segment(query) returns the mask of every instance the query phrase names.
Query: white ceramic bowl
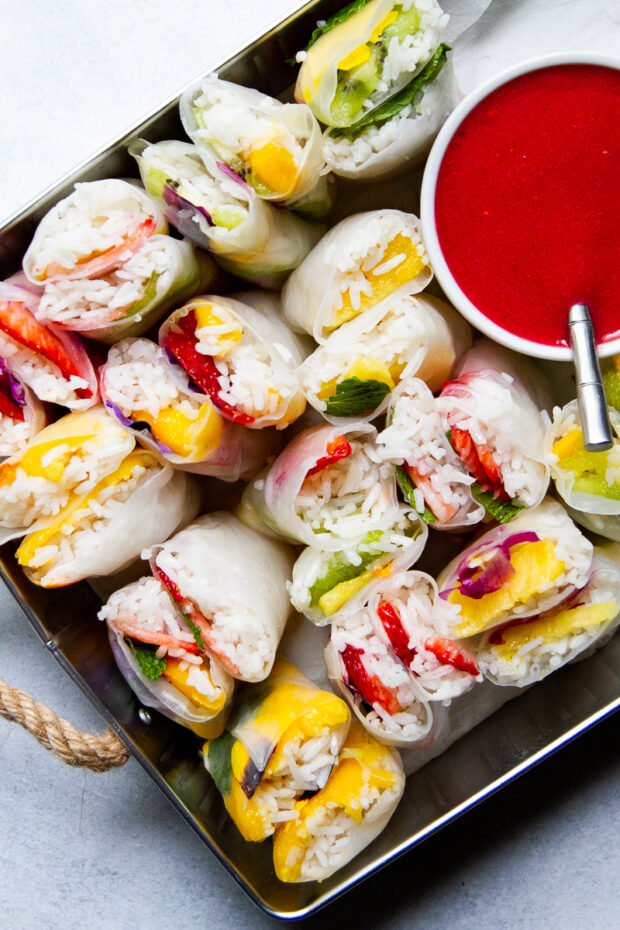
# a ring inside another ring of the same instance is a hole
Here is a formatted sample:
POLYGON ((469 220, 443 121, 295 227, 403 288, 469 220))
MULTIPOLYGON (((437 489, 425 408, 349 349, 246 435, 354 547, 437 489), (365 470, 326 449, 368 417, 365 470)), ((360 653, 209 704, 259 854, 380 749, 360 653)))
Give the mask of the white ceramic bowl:
MULTIPOLYGON (((535 357, 557 360, 572 360, 571 348, 539 343, 516 335, 493 322, 472 303, 456 282, 444 257, 438 238, 435 222, 435 192, 438 175, 443 157, 455 133, 469 113, 486 97, 502 85, 523 74, 552 66, 571 64, 588 64, 620 69, 620 60, 608 56, 585 52, 574 52, 549 55, 528 60, 500 73, 463 99, 448 118, 438 135, 429 154, 424 173, 421 192, 421 217, 425 244, 436 278, 451 302, 474 327, 495 341, 516 351, 535 357)), ((601 357, 620 353, 620 338, 599 345, 598 350, 601 357)))

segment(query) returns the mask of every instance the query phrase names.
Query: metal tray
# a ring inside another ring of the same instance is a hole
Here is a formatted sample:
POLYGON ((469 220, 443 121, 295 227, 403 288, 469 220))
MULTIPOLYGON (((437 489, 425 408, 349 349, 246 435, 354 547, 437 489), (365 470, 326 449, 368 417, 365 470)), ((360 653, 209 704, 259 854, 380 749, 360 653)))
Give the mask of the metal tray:
MULTIPOLYGON (((145 713, 117 669, 108 645, 105 626, 95 620, 100 601, 85 581, 66 589, 44 591, 28 582, 13 557, 16 543, 0 547, 0 573, 45 645, 124 742, 193 829, 200 836, 254 902, 267 913, 282 920, 303 917, 320 908, 414 846, 620 707, 620 636, 586 660, 562 669, 500 709, 409 778, 399 810, 379 839, 333 877, 320 884, 285 885, 274 876, 269 844, 245 844, 225 811, 221 798, 197 755, 199 743, 194 735, 153 712, 145 713)), ((135 164, 125 150, 131 140, 142 135, 152 141, 184 137, 177 110, 177 95, 127 134, 120 137, 78 167, 12 218, 0 230, 0 279, 16 271, 39 220, 55 202, 69 193, 76 181, 137 175, 135 164)), ((285 60, 304 44, 317 19, 326 18, 343 5, 341 0, 319 0, 305 5, 214 69, 223 77, 281 97, 289 89, 293 74, 285 60)), ((342 193, 356 210, 393 205, 403 206, 403 195, 414 200, 404 208, 414 209, 420 182, 418 175, 387 187, 373 185, 373 190, 342 184, 342 193)))

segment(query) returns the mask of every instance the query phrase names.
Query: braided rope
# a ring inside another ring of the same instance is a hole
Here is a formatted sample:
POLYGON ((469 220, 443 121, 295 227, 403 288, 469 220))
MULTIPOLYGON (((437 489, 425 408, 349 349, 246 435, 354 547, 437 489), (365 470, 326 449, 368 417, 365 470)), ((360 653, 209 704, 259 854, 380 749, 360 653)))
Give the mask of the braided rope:
POLYGON ((109 727, 102 735, 94 735, 83 732, 42 704, 34 701, 26 692, 8 685, 0 679, 0 716, 17 723, 33 735, 40 744, 57 756, 68 765, 87 768, 96 772, 104 772, 123 765, 128 761, 129 751, 109 727))

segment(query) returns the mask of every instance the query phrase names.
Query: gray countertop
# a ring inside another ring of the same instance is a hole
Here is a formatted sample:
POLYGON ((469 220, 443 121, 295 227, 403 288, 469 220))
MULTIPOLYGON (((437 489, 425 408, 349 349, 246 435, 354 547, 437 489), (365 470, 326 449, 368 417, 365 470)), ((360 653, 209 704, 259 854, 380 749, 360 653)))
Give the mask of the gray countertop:
MULTIPOLYGON (((240 928, 276 926, 258 911, 187 826, 135 761, 102 776, 64 766, 17 726, 0 720, 0 876, 3 885, 0 928, 81 928, 240 928)), ((307 927, 438 928, 605 928, 620 927, 620 885, 618 877, 618 718, 605 722, 316 917, 304 922, 307 927)), ((0 163, 4 180, 0 194, 0 221, 98 148, 291 8, 293 0, 180 0, 172 5, 156 0, 39 3, 34 0, 6 0, 2 6, 3 46, 0 58, 0 163)), ((620 10, 617 0, 495 1, 457 45, 457 67, 464 92, 511 63, 548 52, 581 49, 620 54, 620 10)), ((102 720, 47 652, 3 587, 0 591, 0 679, 24 689, 81 728, 101 732, 102 720)))

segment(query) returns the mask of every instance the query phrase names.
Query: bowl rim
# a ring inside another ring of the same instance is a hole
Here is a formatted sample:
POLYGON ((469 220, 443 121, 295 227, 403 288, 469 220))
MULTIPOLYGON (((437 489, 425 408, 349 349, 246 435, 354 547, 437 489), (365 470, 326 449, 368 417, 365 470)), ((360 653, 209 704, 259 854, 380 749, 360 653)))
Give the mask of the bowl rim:
MULTIPOLYGON (((620 58, 605 54, 577 50, 541 55, 528 59, 501 71, 469 93, 458 103, 440 130, 429 153, 423 175, 421 190, 421 219, 424 243, 436 278, 450 301, 471 325, 493 340, 509 348, 526 355, 551 360, 572 361, 572 351, 570 347, 546 345, 517 335, 493 322, 472 303, 457 283, 443 255, 435 224, 435 193, 439 170, 445 153, 455 133, 468 115, 481 101, 498 88, 516 78, 530 72, 567 64, 577 64, 601 66, 620 70, 620 58)), ((620 352, 620 337, 597 345, 599 357, 606 357, 620 352)))

